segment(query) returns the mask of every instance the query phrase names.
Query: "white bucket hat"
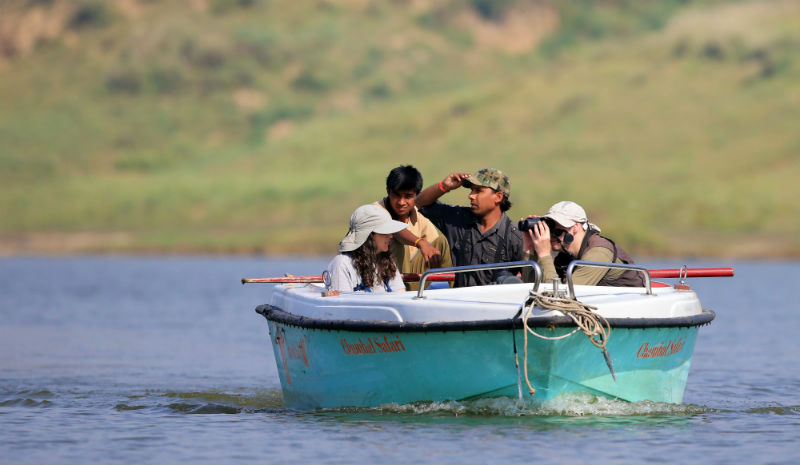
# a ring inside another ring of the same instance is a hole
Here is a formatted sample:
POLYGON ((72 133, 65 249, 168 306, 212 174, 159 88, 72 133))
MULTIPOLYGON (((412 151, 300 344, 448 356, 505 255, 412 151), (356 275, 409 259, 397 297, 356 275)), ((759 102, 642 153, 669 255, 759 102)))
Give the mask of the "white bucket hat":
POLYGON ((581 206, 574 202, 570 201, 560 201, 552 206, 544 216, 544 218, 549 218, 568 229, 577 223, 582 223, 587 225, 600 233, 601 229, 595 225, 589 222, 585 211, 581 206))
POLYGON ((355 210, 350 219, 349 231, 340 243, 339 252, 348 252, 358 249, 367 239, 369 235, 373 232, 381 234, 392 234, 403 230, 409 226, 405 223, 393 220, 387 210, 375 204, 367 204, 359 207, 355 210))

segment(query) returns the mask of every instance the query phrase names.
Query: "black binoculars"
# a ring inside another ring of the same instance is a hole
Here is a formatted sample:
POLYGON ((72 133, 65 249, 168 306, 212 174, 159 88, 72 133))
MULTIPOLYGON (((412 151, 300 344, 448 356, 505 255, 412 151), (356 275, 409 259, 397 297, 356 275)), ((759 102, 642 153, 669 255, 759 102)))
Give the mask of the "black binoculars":
POLYGON ((555 222, 549 218, 538 217, 534 218, 528 218, 518 221, 518 229, 521 231, 527 231, 533 229, 533 228, 537 222, 544 221, 550 230, 553 230, 555 227, 555 222))

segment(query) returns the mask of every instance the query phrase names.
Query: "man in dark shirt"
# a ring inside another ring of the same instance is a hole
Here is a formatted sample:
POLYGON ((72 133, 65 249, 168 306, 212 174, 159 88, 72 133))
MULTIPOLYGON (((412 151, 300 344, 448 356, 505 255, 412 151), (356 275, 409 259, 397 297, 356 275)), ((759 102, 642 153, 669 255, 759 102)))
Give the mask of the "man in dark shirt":
MULTIPOLYGON (((512 205, 509 199, 510 185, 508 177, 500 171, 492 168, 486 168, 473 175, 465 173, 452 173, 437 184, 428 187, 418 194, 415 203, 421 210, 447 238, 450 245, 452 260, 455 266, 515 261, 522 260, 523 252, 522 236, 517 227, 505 213, 512 205), (456 206, 440 203, 436 200, 447 192, 462 186, 470 189, 470 207, 456 206)), ((465 273, 456 273, 455 287, 483 285, 504 281, 510 274, 506 269, 465 273)))

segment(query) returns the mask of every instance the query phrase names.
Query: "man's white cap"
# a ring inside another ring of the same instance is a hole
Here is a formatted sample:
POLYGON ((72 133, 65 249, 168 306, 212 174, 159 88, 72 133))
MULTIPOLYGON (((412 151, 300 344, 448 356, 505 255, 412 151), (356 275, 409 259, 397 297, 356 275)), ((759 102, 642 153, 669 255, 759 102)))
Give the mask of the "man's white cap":
POLYGON ((403 230, 409 226, 405 223, 393 220, 387 210, 375 204, 370 204, 358 207, 351 216, 349 230, 347 234, 340 243, 339 252, 348 252, 358 249, 367 239, 369 235, 373 232, 381 234, 392 234, 403 230))
POLYGON ((599 232, 601 231, 599 227, 589 222, 585 211, 581 206, 574 202, 570 201, 560 201, 552 206, 544 216, 544 218, 550 218, 565 228, 569 228, 578 223, 586 224, 593 229, 599 232))

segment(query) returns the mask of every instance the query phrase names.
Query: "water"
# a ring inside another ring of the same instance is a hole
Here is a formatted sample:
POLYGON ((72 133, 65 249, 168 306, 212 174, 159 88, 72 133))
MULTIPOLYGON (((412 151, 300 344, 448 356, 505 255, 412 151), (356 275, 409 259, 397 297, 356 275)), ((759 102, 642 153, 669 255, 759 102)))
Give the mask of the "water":
MULTIPOLYGON (((0 463, 384 463, 800 463, 800 452, 794 443, 800 434, 800 343, 800 307, 790 292, 800 279, 800 264, 793 262, 689 262, 690 266, 735 266, 736 278, 699 278, 689 280, 705 306, 718 312, 715 322, 700 331, 683 405, 629 403, 576 395, 535 408, 506 399, 302 412, 284 409, 265 320, 252 309, 269 298, 270 285, 239 285, 241 277, 276 276, 286 273, 317 274, 325 267, 325 259, 195 258, 80 258, 0 258, 0 463)), ((675 267, 679 262, 653 261, 642 263, 650 268, 675 267)))

